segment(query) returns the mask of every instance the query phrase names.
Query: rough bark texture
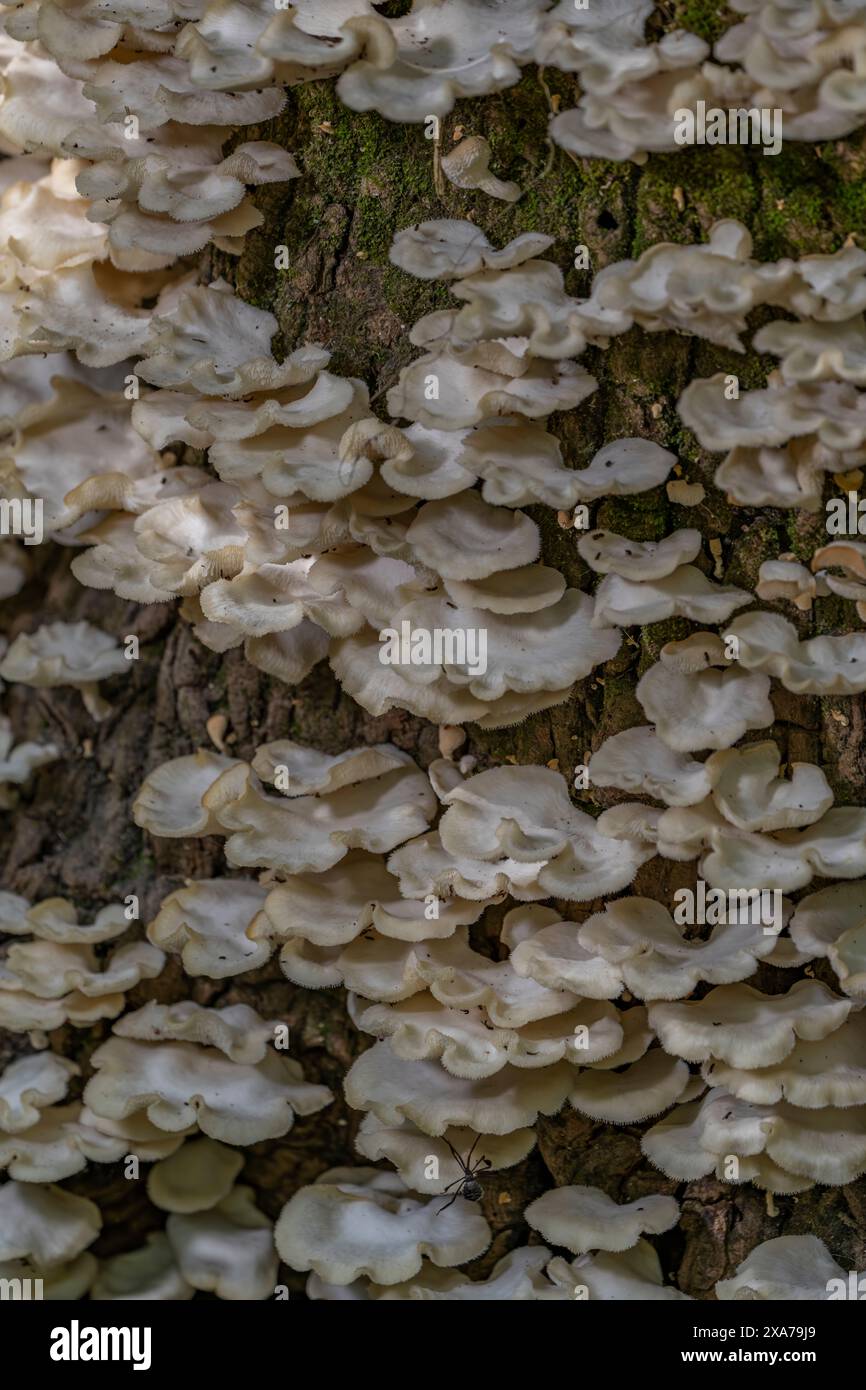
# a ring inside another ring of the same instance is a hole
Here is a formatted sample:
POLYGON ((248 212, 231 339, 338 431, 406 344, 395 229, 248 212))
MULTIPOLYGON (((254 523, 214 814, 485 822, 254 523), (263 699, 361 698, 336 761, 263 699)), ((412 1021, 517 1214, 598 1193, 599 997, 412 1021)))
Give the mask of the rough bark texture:
MULTIPOLYGON (((496 172, 528 190, 514 207, 447 186, 442 198, 434 191, 432 146, 420 127, 398 126, 342 108, 329 82, 295 88, 280 119, 242 138, 275 138, 298 156, 304 179, 258 192, 266 223, 250 237, 239 263, 215 253, 203 266, 203 279, 224 273, 244 297, 278 315, 285 348, 312 339, 332 349, 334 371, 364 377, 381 415, 384 391, 414 354, 406 330, 424 311, 450 303, 447 288, 417 282, 389 265, 387 251, 394 230, 430 216, 471 217, 497 245, 523 230, 540 230, 557 237, 550 255, 564 268, 570 293, 587 294, 593 272, 661 240, 699 241, 716 218, 737 216, 751 228, 760 258, 832 250, 866 230, 863 138, 818 147, 791 145, 771 159, 756 149, 720 148, 652 158, 641 168, 570 159, 546 140, 548 109, 572 105, 574 85, 561 73, 529 71, 519 86, 492 98, 462 104, 443 125, 444 149, 460 128, 491 140, 496 172), (573 247, 588 246, 592 272, 573 270, 573 247), (274 247, 288 246, 290 269, 274 270, 274 247)), ((1 815, 2 885, 36 900, 59 893, 91 908, 139 893, 143 922, 184 878, 216 876, 223 864, 220 840, 154 841, 134 828, 128 808, 144 774, 160 761, 209 744, 205 723, 214 712, 227 715, 233 750, 247 758, 266 739, 290 736, 331 753, 357 742, 391 739, 426 765, 437 753, 437 729, 402 712, 372 720, 344 695, 325 664, 297 689, 270 680, 233 652, 222 658, 203 649, 170 605, 142 609, 79 586, 68 572, 69 550, 49 545, 36 552, 37 574, 17 598, 4 604, 3 629, 9 637, 44 620, 87 618, 115 634, 138 633, 142 652, 129 677, 103 685, 115 712, 95 727, 74 691, 10 688, 4 697, 19 738, 47 734, 63 745, 63 759, 35 775, 15 816, 1 815)), ((538 1148, 521 1166, 487 1178, 484 1209, 496 1236, 477 1273, 530 1234, 520 1216, 527 1202, 554 1183, 595 1183, 623 1201, 654 1191, 675 1193, 684 1204, 681 1225, 657 1242, 667 1276, 688 1293, 704 1298, 758 1242, 788 1232, 817 1232, 846 1269, 866 1264, 866 1181, 769 1203, 758 1190, 710 1181, 676 1185, 653 1170, 639 1153, 640 1127, 597 1126, 568 1107, 538 1125, 538 1148)), ((585 406, 551 421, 572 466, 582 466, 607 439, 642 434, 679 453, 684 477, 706 485, 706 501, 691 510, 669 504, 665 489, 598 505, 592 522, 647 540, 688 524, 722 545, 717 577, 753 589, 760 561, 789 549, 807 561, 823 533, 823 515, 732 508, 711 484, 715 464, 680 425, 674 403, 689 379, 724 369, 738 373, 744 387, 761 386, 772 363, 673 335, 635 331, 583 359, 601 385, 585 406)), ((228 982, 189 981, 174 958, 158 980, 134 991, 129 1004, 189 997, 206 1004, 244 1000, 291 1023, 292 1048, 310 1080, 329 1083, 339 1098, 327 1111, 298 1122, 287 1138, 249 1149, 244 1174, 273 1218, 291 1193, 327 1166, 358 1161, 351 1142, 360 1117, 342 1101, 342 1075, 367 1042, 348 1021, 342 992, 307 992, 286 982, 275 965, 228 982)), ((480 768, 499 760, 556 765, 567 776, 604 737, 644 720, 633 690, 663 643, 691 629, 675 621, 628 633, 617 658, 579 687, 569 703, 496 734, 467 730, 480 768)), ((774 737, 788 757, 822 763, 840 804, 866 802, 862 700, 802 699, 776 689, 774 737)), ((67 1186, 93 1197, 103 1209, 106 1229, 94 1249, 103 1255, 131 1248, 164 1219, 147 1201, 143 1181, 126 1181, 119 1166, 96 1165, 67 1186)), ((546 508, 531 509, 544 537, 544 558, 579 588, 592 579, 576 552, 576 537, 546 508)), ((669 901, 675 887, 694 885, 695 866, 655 860, 642 869, 633 890, 669 901)), ((724 18, 709 0, 682 0, 667 7, 669 17, 712 37, 724 18)), ((801 636, 846 629, 850 607, 826 598, 799 621, 801 636)), ((82 1063, 110 1030, 105 1023, 90 1030, 62 1029, 51 1045, 82 1063)), ((475 945, 494 954, 500 908, 474 930, 475 945)), ((757 983, 770 992, 787 988, 794 976, 762 967, 757 983)), ((618 797, 591 790, 581 804, 596 812, 618 797)), ((581 920, 600 905, 562 905, 563 916, 581 920)), ((304 1278, 282 1271, 293 1297, 304 1278)), ((813 973, 833 984, 833 974, 820 962, 813 973)))

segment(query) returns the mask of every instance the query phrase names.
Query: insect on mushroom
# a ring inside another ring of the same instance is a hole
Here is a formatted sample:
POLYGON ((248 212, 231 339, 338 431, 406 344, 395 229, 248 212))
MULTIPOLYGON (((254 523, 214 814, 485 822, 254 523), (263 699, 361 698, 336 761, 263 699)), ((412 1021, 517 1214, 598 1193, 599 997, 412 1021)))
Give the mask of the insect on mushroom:
POLYGON ((478 1134, 464 1162, 449 1140, 445 1139, 446 1144, 461 1170, 461 1176, 443 1190, 447 1193, 453 1188, 457 1189, 447 1202, 439 1210, 436 1215, 441 1214, 461 1196, 472 1202, 479 1202, 483 1195, 483 1186, 478 1180, 478 1173, 492 1168, 492 1162, 483 1154, 473 1166, 472 1157, 480 1136, 478 1134))

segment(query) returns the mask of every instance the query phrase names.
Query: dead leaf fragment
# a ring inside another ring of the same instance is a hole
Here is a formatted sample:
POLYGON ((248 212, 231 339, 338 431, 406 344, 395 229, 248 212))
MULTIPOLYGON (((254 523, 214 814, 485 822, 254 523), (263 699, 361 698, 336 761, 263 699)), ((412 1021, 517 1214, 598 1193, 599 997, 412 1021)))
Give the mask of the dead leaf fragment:
POLYGON ((676 504, 688 507, 698 506, 705 498, 707 492, 701 483, 690 483, 685 480, 676 480, 667 482, 666 490, 669 500, 676 504))

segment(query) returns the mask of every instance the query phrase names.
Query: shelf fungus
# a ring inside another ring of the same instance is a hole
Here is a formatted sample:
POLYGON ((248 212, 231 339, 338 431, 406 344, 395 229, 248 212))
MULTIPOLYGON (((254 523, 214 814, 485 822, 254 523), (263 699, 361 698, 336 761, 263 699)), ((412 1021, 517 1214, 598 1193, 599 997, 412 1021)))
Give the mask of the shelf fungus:
POLYGON ((396 1284, 412 1277, 421 1269, 423 1255, 439 1266, 460 1265, 484 1252, 492 1236, 483 1215, 460 1197, 437 1221, 438 1201, 411 1192, 396 1174, 361 1167, 330 1169, 290 1199, 278 1220, 275 1233, 277 1249, 288 1265, 299 1270, 313 1269, 320 1278, 332 1284, 349 1284, 362 1275, 382 1284, 396 1284))
POLYGON ((206 1136, 228 1144, 252 1144, 290 1131, 296 1114, 316 1113, 330 1103, 333 1095, 326 1087, 306 1084, 299 1064, 261 1042, 259 1061, 233 1061, 234 1045, 217 1011, 201 1009, 191 1023, 203 1042, 184 1040, 190 1036, 190 1020, 158 1012, 124 1017, 122 1031, 100 1046, 90 1059, 95 1073, 85 1088, 84 1102, 96 1116, 111 1121, 144 1114, 153 1125, 171 1134, 182 1134, 196 1124, 206 1136))
POLYGON ((99 681, 130 672, 131 663, 114 637, 84 621, 74 623, 52 622, 39 627, 33 634, 20 633, 10 645, 0 664, 0 676, 11 682, 17 682, 37 688, 49 688, 68 685, 79 689, 87 711, 98 722, 110 715, 112 707, 101 695, 98 688, 99 681))
POLYGON ((671 1197, 650 1193, 635 1200, 620 1204, 596 1187, 575 1185, 555 1188, 534 1201, 524 1210, 528 1223, 552 1245, 566 1248, 578 1256, 593 1250, 620 1252, 634 1248, 644 1233, 658 1235, 676 1225, 679 1218, 679 1204, 671 1197))

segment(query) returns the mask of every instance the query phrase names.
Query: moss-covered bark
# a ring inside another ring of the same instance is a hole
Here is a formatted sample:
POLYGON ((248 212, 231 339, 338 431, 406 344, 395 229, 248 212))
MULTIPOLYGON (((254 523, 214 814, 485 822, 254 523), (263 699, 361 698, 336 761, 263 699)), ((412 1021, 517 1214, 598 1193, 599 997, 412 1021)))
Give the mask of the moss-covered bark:
MULTIPOLYGON (((282 117, 254 134, 276 139, 297 155, 304 178, 257 194, 265 220, 238 262, 213 253, 204 275, 227 274, 244 297, 278 315, 284 348, 312 339, 330 347, 335 371, 364 377, 380 414, 384 391, 414 354, 406 330, 420 314, 449 302, 447 288, 417 282, 388 264, 388 247, 395 230, 427 217, 470 217, 498 244, 527 229, 551 233, 571 293, 588 293, 592 272, 573 269, 573 247, 586 244, 594 271, 661 240, 697 241, 718 217, 740 217, 750 228, 762 258, 832 250, 866 231, 862 138, 819 147, 791 145, 775 159, 740 147, 651 158, 643 167, 573 160, 548 143, 548 111, 572 104, 575 86, 562 73, 530 71, 512 91, 459 106, 442 128, 446 148, 461 132, 487 136, 494 149, 494 170, 527 190, 513 207, 448 186, 440 197, 434 186, 432 145, 418 128, 346 111, 327 82, 292 89, 282 117), (289 269, 274 270, 275 246, 288 246, 289 269)), ((88 618, 115 633, 139 632, 142 656, 128 679, 108 685, 116 712, 96 729, 71 691, 10 690, 6 698, 19 736, 49 732, 65 747, 63 761, 38 773, 14 822, 6 815, 2 829, 3 885, 36 899, 60 893, 92 907, 136 891, 146 920, 184 877, 216 875, 223 861, 218 841, 149 841, 132 824, 128 806, 144 773, 159 761, 208 744, 205 722, 214 712, 227 715, 233 750, 246 757, 267 738, 291 736, 332 752, 355 741, 391 738, 425 764, 436 754, 436 729, 403 713, 372 720, 343 695, 325 666, 295 690, 270 680, 233 653, 221 658, 202 649, 170 606, 142 610, 78 586, 68 573, 68 552, 47 546, 39 574, 3 612, 8 635, 39 618, 88 618)), ((862 1268, 864 1183, 777 1200, 775 1212, 759 1191, 708 1181, 677 1186, 650 1169, 639 1153, 640 1127, 600 1128, 569 1109, 538 1125, 539 1149, 520 1167, 490 1176, 484 1208, 497 1234, 479 1269, 528 1236, 520 1215, 526 1202, 553 1182, 593 1182, 625 1200, 651 1190, 676 1192, 685 1203, 682 1224, 658 1242, 666 1272, 685 1290, 702 1297, 759 1241, 784 1232, 818 1231, 846 1268, 862 1268)), ((665 490, 600 504, 593 521, 647 539, 688 524, 722 545, 718 578, 753 588, 760 560, 790 549, 808 558, 820 534, 813 516, 732 508, 712 486, 713 463, 678 422, 675 400, 690 377, 731 369, 749 386, 762 384, 770 363, 679 337, 634 332, 585 358, 600 387, 585 405, 552 421, 572 466, 582 465, 604 441, 639 433, 679 452, 684 478, 705 483, 706 501, 690 510, 669 504, 665 490)), ((604 737, 643 720, 633 688, 673 629, 661 623, 628 635, 619 655, 562 706, 513 729, 483 734, 470 728, 468 747, 481 761, 547 762, 568 774, 604 737)), ((185 980, 176 962, 130 1000, 194 998, 203 1003, 246 1000, 292 1024, 293 1050, 311 1079, 327 1081, 341 1098, 341 1075, 364 1043, 348 1021, 341 994, 294 989, 273 966, 229 983, 185 980)), ((840 802, 866 802, 861 701, 797 699, 779 690, 773 734, 788 757, 823 762, 840 802)), ((251 1149, 244 1174, 272 1216, 298 1186, 328 1165, 353 1161, 352 1136, 358 1119, 341 1100, 297 1126, 286 1139, 251 1149)), ((96 1166, 69 1186, 95 1197, 107 1214, 99 1252, 128 1248, 163 1219, 117 1167, 96 1166)), ((590 578, 576 552, 576 537, 543 508, 535 508, 547 561, 584 589, 590 578)), ((655 860, 642 870, 634 889, 668 900, 674 888, 694 881, 694 866, 655 860)), ((720 8, 700 0, 674 0, 669 15, 711 36, 720 8)), ((51 1043, 83 1062, 109 1029, 104 1025, 87 1032, 68 1029, 51 1043)), ((844 628, 845 618, 833 600, 798 620, 803 634, 844 628)), ((762 968, 762 988, 787 988, 792 976, 762 968)), ((479 928, 476 943, 494 951, 495 922, 479 928)), ((592 791, 585 805, 600 809, 616 797, 592 791)), ((562 903, 563 915, 578 918, 589 912, 562 903)))

